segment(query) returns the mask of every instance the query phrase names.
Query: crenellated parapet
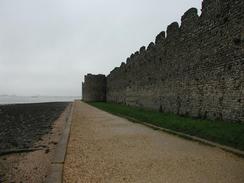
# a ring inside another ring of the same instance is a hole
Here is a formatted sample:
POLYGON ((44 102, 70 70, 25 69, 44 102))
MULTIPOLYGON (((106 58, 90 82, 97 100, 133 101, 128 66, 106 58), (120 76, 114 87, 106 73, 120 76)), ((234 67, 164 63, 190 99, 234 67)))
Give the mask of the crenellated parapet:
POLYGON ((196 8, 192 8, 190 9, 184 13, 184 14, 181 19, 181 24, 180 28, 182 32, 186 32, 187 33, 193 31, 193 29, 196 29, 199 25, 198 26, 199 22, 198 10, 196 8))
POLYGON ((167 32, 166 30, 167 34, 167 39, 174 39, 178 37, 180 33, 179 25, 178 22, 175 22, 171 23, 167 28, 167 32))
POLYGON ((163 31, 157 35, 155 40, 155 44, 158 45, 162 43, 165 39, 165 31, 163 31))

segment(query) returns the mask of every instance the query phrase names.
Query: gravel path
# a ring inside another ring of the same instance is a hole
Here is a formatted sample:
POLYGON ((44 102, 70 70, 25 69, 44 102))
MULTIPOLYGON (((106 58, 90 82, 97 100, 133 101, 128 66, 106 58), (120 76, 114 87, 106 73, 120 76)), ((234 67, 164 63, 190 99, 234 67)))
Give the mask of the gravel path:
POLYGON ((150 182, 179 183, 177 182, 186 183, 244 183, 244 159, 216 148, 208 146, 174 136, 160 131, 156 131, 142 125, 133 123, 121 118, 107 113, 86 104, 77 101, 75 103, 71 131, 67 154, 64 169, 64 182, 69 183, 112 182, 110 183, 121 182, 131 182, 146 183, 150 182))

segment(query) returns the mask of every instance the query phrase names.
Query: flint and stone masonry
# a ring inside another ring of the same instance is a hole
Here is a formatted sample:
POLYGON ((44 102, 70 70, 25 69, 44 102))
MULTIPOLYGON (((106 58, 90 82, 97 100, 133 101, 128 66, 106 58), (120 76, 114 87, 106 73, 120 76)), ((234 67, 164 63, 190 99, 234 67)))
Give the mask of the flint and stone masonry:
POLYGON ((191 8, 181 17, 181 26, 176 22, 169 25, 166 32, 162 32, 156 36, 155 43, 150 43, 147 48, 143 46, 129 57, 121 66, 114 69, 107 77, 103 76, 99 81, 95 79, 89 79, 97 76, 87 75, 83 87, 83 99, 87 101, 94 101, 101 100, 152 109, 159 110, 163 112, 171 112, 180 115, 203 118, 237 122, 244 122, 244 0, 204 0, 202 4, 202 14, 199 16, 196 8, 191 8), (102 89, 106 84, 106 90, 102 89))
POLYGON ((88 102, 95 101, 106 101, 106 76, 101 74, 97 75, 87 74, 84 79, 84 83, 82 83, 82 96, 83 100, 88 102))

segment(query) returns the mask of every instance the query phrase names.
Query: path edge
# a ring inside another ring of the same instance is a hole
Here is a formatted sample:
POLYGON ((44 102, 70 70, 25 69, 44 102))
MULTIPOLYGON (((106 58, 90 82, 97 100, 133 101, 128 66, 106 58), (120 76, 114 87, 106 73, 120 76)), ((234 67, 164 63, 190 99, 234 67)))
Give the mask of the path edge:
POLYGON ((244 151, 239 150, 228 146, 222 145, 218 143, 213 142, 205 139, 190 135, 180 132, 175 131, 168 129, 160 127, 144 122, 140 122, 140 124, 142 124, 155 130, 158 130, 162 131, 175 135, 179 136, 183 138, 198 142, 209 146, 216 147, 223 150, 236 155, 240 157, 244 158, 244 151))
POLYGON ((68 145, 70 134, 71 125, 74 107, 74 103, 73 101, 70 105, 70 108, 66 124, 61 137, 57 145, 55 152, 54 157, 51 163, 51 168, 50 173, 46 179, 45 179, 44 183, 62 183, 63 181, 63 171, 64 163, 66 155, 68 145))

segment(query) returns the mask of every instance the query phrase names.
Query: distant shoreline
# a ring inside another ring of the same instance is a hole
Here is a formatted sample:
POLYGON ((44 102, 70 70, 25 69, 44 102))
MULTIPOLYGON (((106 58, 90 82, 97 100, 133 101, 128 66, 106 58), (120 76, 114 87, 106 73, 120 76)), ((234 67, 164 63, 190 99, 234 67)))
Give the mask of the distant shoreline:
POLYGON ((69 103, 73 101, 52 101, 50 102, 40 102, 26 103, 8 103, 4 104, 6 103, 0 104, 0 106, 18 105, 27 105, 38 104, 36 105, 41 104, 46 104, 51 103, 49 104, 60 103, 69 103))
POLYGON ((12 96, 0 95, 0 105, 15 104, 24 104, 41 103, 58 102, 69 102, 82 98, 79 96, 12 96))

